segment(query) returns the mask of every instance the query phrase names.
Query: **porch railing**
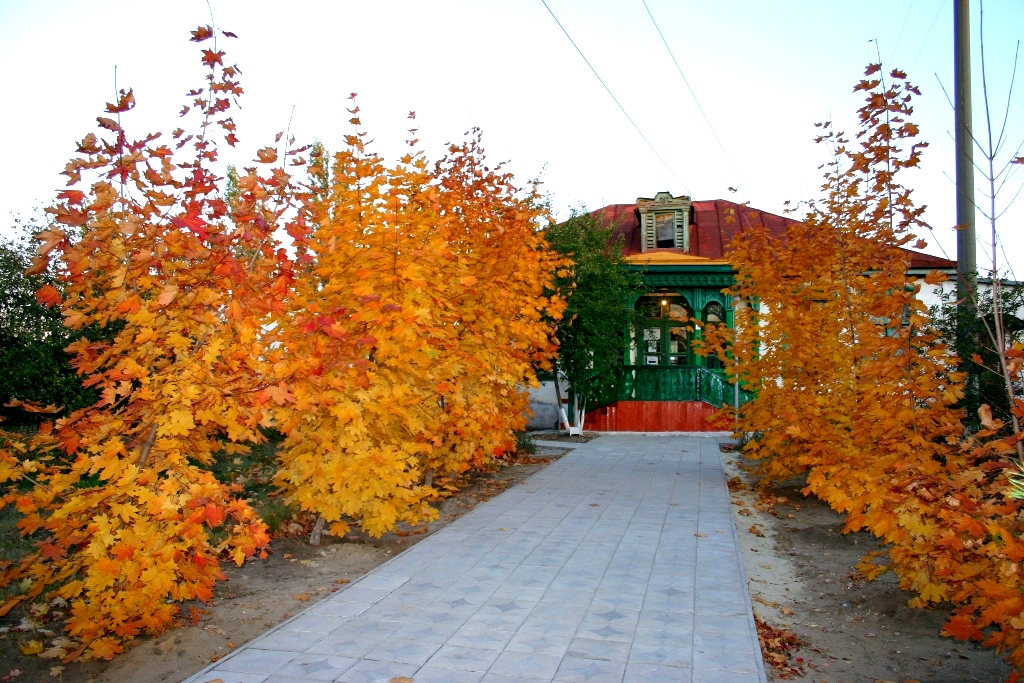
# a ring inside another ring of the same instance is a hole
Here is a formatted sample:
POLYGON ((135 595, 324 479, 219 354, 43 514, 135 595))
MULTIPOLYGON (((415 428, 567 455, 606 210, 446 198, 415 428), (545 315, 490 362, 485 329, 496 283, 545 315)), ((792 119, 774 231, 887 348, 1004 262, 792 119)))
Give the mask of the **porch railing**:
MULTIPOLYGON (((735 388, 723 375, 703 367, 693 366, 625 366, 618 387, 617 400, 688 401, 702 401, 718 407, 724 404, 732 405, 735 400, 735 388)), ((739 398, 741 404, 747 403, 754 396, 749 392, 740 389, 739 398)))

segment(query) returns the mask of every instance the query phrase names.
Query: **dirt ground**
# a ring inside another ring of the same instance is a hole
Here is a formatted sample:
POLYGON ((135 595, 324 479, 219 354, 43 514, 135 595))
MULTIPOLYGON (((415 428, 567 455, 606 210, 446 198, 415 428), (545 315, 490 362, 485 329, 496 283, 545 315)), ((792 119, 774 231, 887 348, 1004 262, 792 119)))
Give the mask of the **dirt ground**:
POLYGON ((21 655, 17 644, 27 638, 60 635, 34 630, 18 630, 20 616, 11 615, 0 623, 0 683, 161 683, 181 681, 229 652, 290 617, 321 597, 366 573, 503 490, 516 485, 568 451, 561 449, 538 448, 533 456, 518 457, 514 462, 491 473, 473 476, 471 484, 439 505, 440 518, 425 530, 403 530, 375 539, 353 532, 342 539, 326 536, 320 548, 308 545, 308 535, 273 540, 271 556, 265 561, 252 561, 240 568, 225 564, 228 579, 218 585, 212 604, 195 604, 201 610, 199 623, 187 623, 156 638, 138 638, 126 653, 109 662, 73 662, 63 666, 59 661, 21 655))
POLYGON ((907 607, 911 594, 900 590, 891 572, 871 582, 856 577, 855 566, 868 551, 883 549, 880 542, 868 533, 842 534, 842 518, 819 500, 801 496, 798 481, 771 492, 789 501, 767 506, 750 489, 751 480, 740 466, 741 457, 736 452, 722 452, 727 478, 732 478, 733 511, 756 617, 770 627, 761 631, 777 641, 784 640, 788 630, 804 643, 788 652, 778 649, 788 662, 781 668, 771 666, 771 652, 765 652, 769 681, 798 680, 816 683, 869 683, 877 681, 936 683, 1001 683, 1012 673, 1008 664, 992 650, 938 635, 948 615, 948 608, 923 610, 907 607))

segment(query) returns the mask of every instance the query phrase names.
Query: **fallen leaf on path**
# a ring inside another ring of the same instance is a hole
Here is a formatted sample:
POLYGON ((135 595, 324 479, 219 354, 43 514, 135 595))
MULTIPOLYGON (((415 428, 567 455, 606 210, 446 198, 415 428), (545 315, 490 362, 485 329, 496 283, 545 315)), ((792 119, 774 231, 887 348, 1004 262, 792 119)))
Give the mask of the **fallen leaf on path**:
POLYGON ((793 610, 787 607, 781 607, 780 611, 783 615, 787 615, 788 616, 794 614, 793 610))
POLYGON ((414 679, 410 677, 400 676, 398 677, 394 677, 390 679, 390 683, 414 683, 414 679))
POLYGON ((763 532, 758 528, 756 524, 749 527, 748 531, 758 537, 764 538, 763 532))
POLYGON ((335 585, 336 584, 347 584, 351 582, 351 580, 349 579, 338 579, 334 580, 335 585))
POLYGON ((311 597, 309 593, 301 593, 292 595, 292 599, 296 601, 304 602, 309 601, 311 597))
POLYGON ((706 534, 700 533, 699 532, 694 534, 696 537, 705 538, 706 538, 706 534))
POLYGON ((760 596, 752 595, 752 600, 769 607, 776 608, 780 605, 776 602, 768 600, 760 596))
POLYGON ((745 508, 738 511, 738 514, 745 516, 753 516, 754 513, 750 510, 745 508))

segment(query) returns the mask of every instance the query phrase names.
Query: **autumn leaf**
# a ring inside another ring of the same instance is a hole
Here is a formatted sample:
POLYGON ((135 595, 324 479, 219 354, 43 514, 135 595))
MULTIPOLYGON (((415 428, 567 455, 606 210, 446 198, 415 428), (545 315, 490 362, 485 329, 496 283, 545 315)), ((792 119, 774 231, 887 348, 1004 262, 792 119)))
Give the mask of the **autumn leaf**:
POLYGON ((986 405, 983 405, 978 408, 978 414, 982 424, 986 429, 997 430, 1003 425, 1002 421, 998 420, 993 420, 993 418, 990 406, 986 405))
POLYGON ((123 130, 120 126, 115 120, 105 117, 97 117, 97 121, 102 128, 112 131, 116 132, 120 132, 123 130))
POLYGON ((212 37, 213 35, 212 29, 208 26, 201 26, 191 32, 193 42, 202 42, 212 37))
POLYGON ((36 295, 37 301, 41 304, 50 307, 61 304, 62 298, 60 293, 52 284, 47 284, 37 290, 36 295))
POLYGON ((111 113, 119 113, 131 110, 135 105, 135 100, 133 92, 130 88, 127 92, 122 91, 116 104, 111 103, 107 103, 106 108, 106 112, 111 113))
POLYGON ((158 304, 163 307, 170 305, 176 297, 179 291, 178 285, 173 283, 165 285, 157 299, 158 304))

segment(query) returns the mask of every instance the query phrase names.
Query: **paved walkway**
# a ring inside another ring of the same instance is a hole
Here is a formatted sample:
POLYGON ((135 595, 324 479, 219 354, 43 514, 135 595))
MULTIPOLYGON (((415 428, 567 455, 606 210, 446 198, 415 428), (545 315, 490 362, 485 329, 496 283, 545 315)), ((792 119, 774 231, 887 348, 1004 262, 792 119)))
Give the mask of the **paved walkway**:
POLYGON ((417 683, 572 683, 763 683, 765 679, 716 439, 703 437, 605 436, 577 447, 522 484, 494 498, 340 591, 246 645, 192 678, 188 683, 297 683, 301 681, 333 681, 341 683, 388 683, 393 677, 410 677, 417 683))

